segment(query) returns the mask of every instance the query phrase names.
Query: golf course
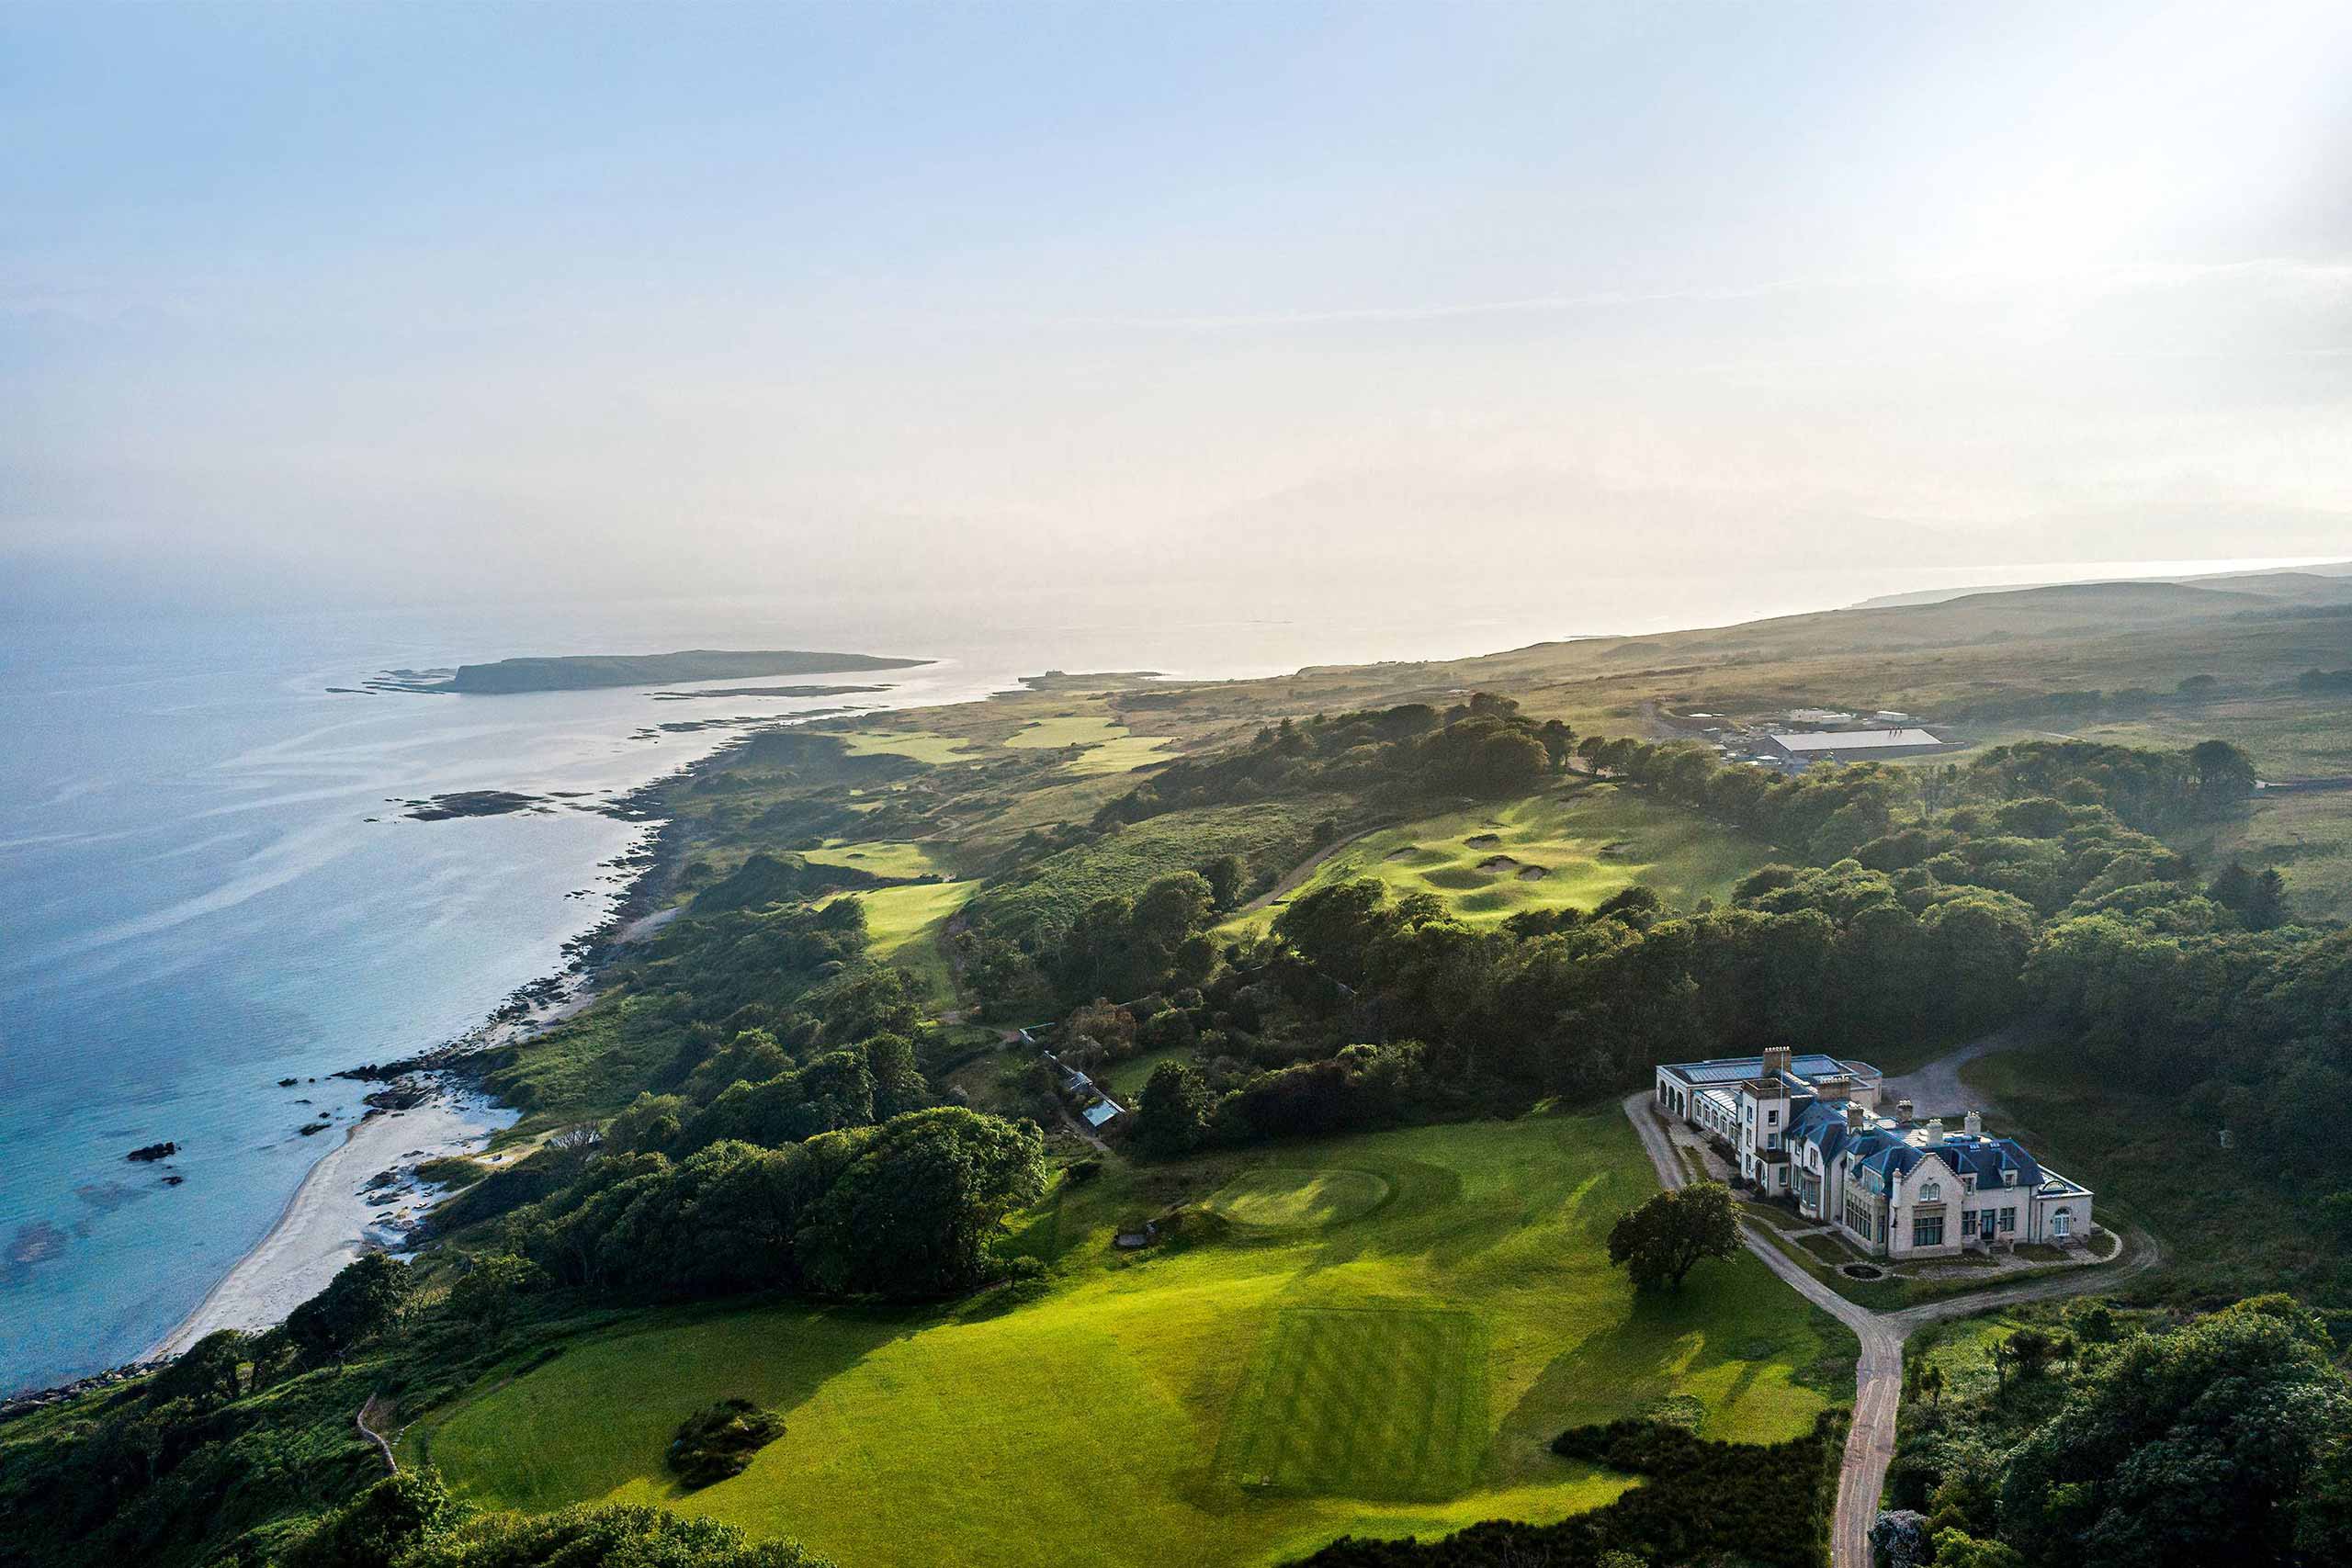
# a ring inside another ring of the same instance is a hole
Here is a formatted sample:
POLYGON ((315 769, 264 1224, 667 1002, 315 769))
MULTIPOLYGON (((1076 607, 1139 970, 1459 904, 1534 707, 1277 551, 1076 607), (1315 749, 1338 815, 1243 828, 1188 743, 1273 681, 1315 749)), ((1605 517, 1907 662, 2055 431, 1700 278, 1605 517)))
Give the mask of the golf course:
POLYGON ((1606 1259, 1604 1235, 1617 1215, 1656 1189, 1634 1132, 1612 1104, 1599 1111, 1371 1134, 1168 1165, 1059 1172, 1046 1201, 1011 1222, 1005 1246, 1040 1259, 1044 1277, 944 1308, 889 1310, 784 1303, 679 1309, 575 1338, 552 1360, 495 1378, 409 1429, 402 1456, 436 1464, 469 1502, 539 1510, 582 1501, 645 1500, 801 1542, 857 1568, 1163 1563, 1177 1542, 1187 1562, 1255 1564, 1295 1557, 1340 1534, 1428 1535, 1490 1517, 1551 1520, 1609 1502, 1632 1482, 1553 1457, 1545 1445, 1562 1428, 1634 1414, 1669 1415, 1713 1438, 1771 1442, 1802 1434, 1850 1376, 1852 1337, 1794 1296, 1751 1257, 1702 1265, 1681 1292, 1638 1297, 1606 1259), (663 1453, 681 1420, 722 1397, 743 1397, 780 1413, 787 1429, 738 1477, 684 1493, 664 1469, 663 1453), (1158 1217, 1153 1247, 1122 1251, 1114 1236, 1158 1217))
MULTIPOLYGON (((1635 883, 1647 884, 1671 907, 1688 909, 1702 897, 1724 901, 1736 883, 1770 857, 1765 846, 1689 812, 1605 783, 1571 784, 1567 789, 1420 819, 1365 835, 1333 854, 1283 897, 1289 899, 1339 883, 1371 877, 1395 895, 1423 894, 1438 897, 1456 918, 1473 925, 1497 922, 1520 912, 1568 908, 1588 909, 1635 883)), ((1278 901, 1236 915, 1223 929, 1232 931, 1263 930, 1281 910, 1278 901)))

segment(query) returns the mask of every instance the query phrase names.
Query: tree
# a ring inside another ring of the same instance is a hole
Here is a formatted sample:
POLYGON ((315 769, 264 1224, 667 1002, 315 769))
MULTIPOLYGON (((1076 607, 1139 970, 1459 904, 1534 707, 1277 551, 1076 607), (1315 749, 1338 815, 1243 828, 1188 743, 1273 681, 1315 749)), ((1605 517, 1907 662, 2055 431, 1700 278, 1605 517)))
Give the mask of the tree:
POLYGON ((184 1398, 201 1410, 233 1401, 243 1392, 242 1368, 248 1356, 246 1337, 235 1329, 221 1329, 204 1336, 155 1377, 145 1391, 148 1403, 155 1405, 184 1398))
POLYGON ((545 1283, 545 1274, 530 1261, 510 1253, 496 1253, 474 1258, 470 1267, 451 1287, 448 1305, 458 1316, 484 1330, 494 1332, 508 1323, 520 1297, 545 1283))
POLYGON ((2026 1562, 2014 1549, 1996 1541, 1982 1540, 1957 1528, 1946 1528, 1937 1531, 1933 1538, 1935 1568, 2027 1568, 2026 1562))
POLYGON ((1626 1268, 1637 1289, 1664 1287, 1679 1290, 1691 1269, 1703 1258, 1732 1259, 1739 1248, 1738 1230, 1729 1189, 1721 1183, 1708 1182, 1660 1193, 1619 1218, 1607 1238, 1611 1264, 1626 1268))
POLYGON ((435 1470, 405 1470, 380 1480, 339 1508, 324 1516, 277 1561, 286 1568, 389 1568, 424 1541, 458 1523, 465 1510, 447 1493, 435 1470))
POLYGON ((2251 758, 2238 747, 2218 739, 2208 739, 2190 749, 2187 757, 2199 806, 2210 813, 2253 795, 2256 781, 2256 771, 2251 758))
POLYGON ((1006 1213, 1038 1197, 1044 1183, 1044 1141, 1034 1122, 1014 1123, 964 1108, 944 1107, 905 1114, 882 1126, 827 1134, 805 1145, 823 1190, 809 1206, 794 1243, 805 1277, 826 1292, 907 1298, 938 1297, 970 1289, 985 1277, 985 1246, 1006 1213))
POLYGON ((2285 1296, 2247 1301, 2173 1333, 2131 1337, 2104 1357, 2052 1418, 2014 1451, 2003 1474, 2000 1532, 2031 1562, 2082 1563, 2085 1568, 2189 1568, 2225 1561, 2278 1561, 2298 1532, 2298 1499, 2352 1434, 2352 1398, 2317 1321, 2285 1296))
POLYGON ((1136 1107, 1134 1137, 1145 1151, 1165 1156, 1180 1156, 1198 1146, 1205 1134, 1210 1106, 1206 1084, 1198 1069, 1186 1062, 1170 1061, 1157 1066, 1143 1089, 1136 1107))
POLYGON ((285 1324, 291 1338, 312 1363, 342 1359, 352 1348, 397 1326, 415 1301, 417 1286, 410 1266, 381 1253, 370 1253, 345 1267, 322 1292, 293 1309, 285 1324))
POLYGON ((2247 926, 2254 931, 2269 931, 2283 923, 2287 917, 2285 878, 2275 866, 2264 870, 2254 881, 2245 908, 2241 912, 2247 926))
POLYGON ((557 1565, 594 1564, 604 1568, 831 1568, 830 1561, 812 1555, 791 1540, 750 1541, 739 1529, 714 1520, 684 1517, 645 1504, 575 1507, 539 1517, 508 1513, 488 1515, 439 1534, 402 1561, 401 1568, 553 1568, 557 1565))
POLYGON ((1238 855, 1228 853, 1210 861, 1201 868, 1201 874, 1209 886, 1213 906, 1218 911, 1229 910, 1238 903, 1247 880, 1247 866, 1238 855))

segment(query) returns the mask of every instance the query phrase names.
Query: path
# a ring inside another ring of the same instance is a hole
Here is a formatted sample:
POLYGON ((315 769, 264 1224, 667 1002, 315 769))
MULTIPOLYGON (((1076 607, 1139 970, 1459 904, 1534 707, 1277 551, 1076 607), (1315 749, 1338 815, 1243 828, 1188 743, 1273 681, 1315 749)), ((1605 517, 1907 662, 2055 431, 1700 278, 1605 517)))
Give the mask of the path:
POLYGON ((1233 912, 1237 915, 1258 911, 1284 897, 1322 865, 1343 850, 1393 824, 1386 823, 1365 829, 1333 842, 1286 873, 1265 893, 1244 903, 1233 912))
POLYGON ((1961 1082, 1960 1070, 1983 1055, 2028 1043, 2031 1036, 2030 1029, 2015 1027, 1976 1039, 1908 1074, 1884 1078, 1880 1101, 1884 1106, 1905 1098, 1913 1100, 1919 1117, 1954 1117, 1972 1108, 1982 1109, 1961 1082))
MULTIPOLYGON (((1741 1222, 1742 1239, 1751 1253, 1803 1296, 1853 1330, 1860 1342, 1854 1409, 1841 1467, 1832 1530, 1831 1568, 1873 1568, 1869 1534, 1877 1515, 1894 1447, 1902 1382, 1903 1347, 1912 1333, 1933 1323, 2027 1302, 2104 1289, 2162 1262, 2162 1250, 2145 1233, 2133 1233, 2130 1258, 2115 1269, 2087 1269, 2023 1284, 1967 1294, 1889 1313, 1873 1312, 1839 1295, 1774 1247, 1749 1222, 1741 1222)), ((1959 1067, 2014 1042, 2007 1032, 1981 1038, 1886 1086, 1888 1091, 1914 1099, 1921 1114, 1934 1114, 1936 1105, 1960 1103, 1959 1067)), ((1656 1114, 1653 1093, 1643 1090, 1623 1101, 1664 1187, 1677 1190, 1689 1177, 1668 1130, 1656 1114)))
POLYGON ((379 1420, 388 1421, 390 1407, 380 1393, 372 1394, 354 1416, 354 1424, 358 1433, 374 1446, 386 1467, 388 1473, 398 1474, 398 1465, 390 1440, 369 1424, 369 1415, 375 1413, 379 1420))

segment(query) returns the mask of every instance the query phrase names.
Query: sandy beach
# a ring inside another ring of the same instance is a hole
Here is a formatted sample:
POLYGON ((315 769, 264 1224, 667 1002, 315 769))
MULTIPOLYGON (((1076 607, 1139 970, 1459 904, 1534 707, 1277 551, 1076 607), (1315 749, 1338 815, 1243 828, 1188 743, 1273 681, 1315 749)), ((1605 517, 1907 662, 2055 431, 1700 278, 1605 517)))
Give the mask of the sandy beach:
MULTIPOLYGON (((324 1287, 341 1269, 368 1250, 402 1251, 407 1227, 423 1218, 441 1192, 414 1178, 416 1165, 442 1156, 480 1151, 493 1132, 513 1122, 516 1113, 482 1094, 456 1089, 441 1078, 428 1100, 406 1110, 375 1111, 351 1127, 345 1141, 313 1166, 266 1235, 220 1280, 193 1312, 143 1354, 141 1360, 177 1355, 205 1335, 223 1327, 255 1330, 277 1325, 295 1307, 324 1287)), ((523 1015, 486 1024, 466 1042, 470 1054, 527 1040, 585 1010, 597 996, 596 976, 573 976, 560 995, 538 1003, 523 1015)), ((628 919, 612 936, 615 946, 647 941, 679 913, 673 907, 628 919)))
POLYGON ((397 1224, 421 1217, 435 1190, 418 1182, 412 1172, 420 1160, 480 1149, 492 1132, 512 1121, 513 1114, 477 1096, 442 1089, 430 1100, 405 1111, 379 1111, 354 1125, 343 1144, 318 1160, 264 1239, 237 1263, 189 1315, 147 1352, 147 1359, 177 1354, 206 1334, 223 1327, 254 1330, 277 1324, 367 1249, 400 1247, 397 1224), (368 1190, 387 1171, 395 1180, 368 1190), (392 1201, 370 1203, 389 1194, 392 1201))

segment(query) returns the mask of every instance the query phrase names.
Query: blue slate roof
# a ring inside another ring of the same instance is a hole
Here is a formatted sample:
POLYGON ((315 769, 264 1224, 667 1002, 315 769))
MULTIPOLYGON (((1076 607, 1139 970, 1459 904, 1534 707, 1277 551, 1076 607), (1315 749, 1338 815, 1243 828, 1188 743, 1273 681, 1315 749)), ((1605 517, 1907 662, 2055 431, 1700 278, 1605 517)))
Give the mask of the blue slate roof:
MULTIPOLYGON (((2041 1184, 2042 1173, 2035 1158, 2012 1138, 1995 1139, 1963 1134, 1949 1135, 1935 1150, 1956 1173, 1974 1175, 1978 1191, 2005 1188, 2004 1171, 2016 1170, 2014 1187, 2030 1190, 2041 1184)), ((1911 1172, 1929 1152, 1886 1132, 1866 1133, 1855 1141, 1854 1156, 1860 1168, 1885 1178, 1911 1172)))

